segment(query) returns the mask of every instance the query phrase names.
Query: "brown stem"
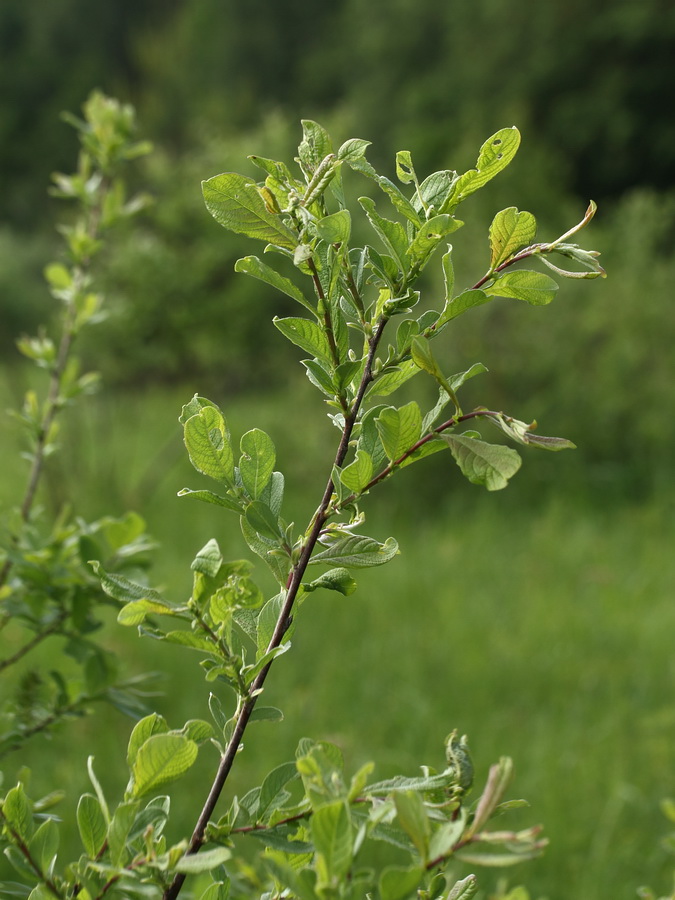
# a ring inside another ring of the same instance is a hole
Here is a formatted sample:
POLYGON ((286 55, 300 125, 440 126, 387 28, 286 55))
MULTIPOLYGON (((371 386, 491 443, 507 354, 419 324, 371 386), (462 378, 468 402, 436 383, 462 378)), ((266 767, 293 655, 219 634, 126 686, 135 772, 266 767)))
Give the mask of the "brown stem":
MULTIPOLYGON (((221 759, 218 770, 192 835, 186 855, 197 853, 204 842, 205 831, 230 772, 244 733, 273 661, 273 659, 259 672, 250 687, 248 696, 239 711, 232 736, 221 759)), ((312 519, 308 534, 297 562, 290 572, 286 589, 286 596, 267 649, 267 653, 279 647, 290 624, 291 614, 302 579, 315 547, 323 526, 329 515, 330 502, 334 489, 332 475, 328 480, 321 502, 312 519)), ((387 320, 382 316, 370 341, 369 352, 358 392, 351 409, 346 416, 342 435, 333 465, 341 466, 348 453, 350 439, 366 390, 372 379, 372 364, 387 320)), ((186 877, 185 873, 178 873, 163 896, 163 900, 174 900, 179 894, 186 877)))

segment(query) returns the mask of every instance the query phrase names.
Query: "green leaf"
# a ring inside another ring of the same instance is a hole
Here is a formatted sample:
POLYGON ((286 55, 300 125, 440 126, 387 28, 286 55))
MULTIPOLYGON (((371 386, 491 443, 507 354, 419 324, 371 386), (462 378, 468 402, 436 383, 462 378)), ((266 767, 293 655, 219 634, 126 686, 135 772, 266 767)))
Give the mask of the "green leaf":
POLYGON ((300 317, 293 317, 281 319, 274 317, 273 323, 286 338, 313 356, 318 357, 332 365, 332 355, 328 341, 323 331, 317 323, 300 317))
POLYGON ((210 884, 198 900, 229 900, 229 882, 218 882, 210 884))
POLYGON ((515 207, 509 207, 496 214, 490 227, 489 236, 491 251, 491 269, 495 269, 502 263, 506 261, 519 250, 533 242, 536 235, 536 219, 532 214, 526 211, 521 212, 515 207))
POLYGON ((476 289, 464 291, 451 300, 447 301, 441 315, 433 327, 436 332, 437 332, 450 321, 470 309, 489 302, 492 298, 483 290, 476 289))
POLYGON ((138 803, 134 801, 120 803, 114 813, 108 827, 107 840, 110 859, 113 866, 120 867, 125 864, 130 855, 130 849, 128 845, 128 837, 138 810, 138 803))
POLYGON ((447 445, 438 437, 433 437, 428 440, 402 461, 399 468, 403 468, 422 459, 427 457, 447 448, 447 445))
POLYGON ((272 475, 276 459, 275 447, 270 437, 264 432, 256 428, 243 435, 240 445, 242 455, 240 459, 240 474, 244 487, 253 499, 257 499, 266 487, 272 475))
POLYGON ((359 494, 372 478, 373 472, 373 461, 371 456, 363 450, 359 449, 353 462, 340 471, 340 480, 344 486, 354 494, 359 494))
POLYGON ((466 824, 466 818, 465 814, 459 814, 455 820, 451 820, 444 823, 438 828, 433 833, 429 847, 429 855, 432 860, 449 854, 455 845, 460 839, 466 824))
POLYGON ((96 858, 106 839, 107 824, 98 799, 89 793, 85 793, 81 797, 77 809, 77 821, 80 837, 85 851, 90 858, 96 858))
POLYGON ((274 632, 285 598, 285 593, 279 593, 267 601, 260 612, 257 622, 257 645, 258 651, 261 655, 266 652, 274 632))
POLYGON ((417 178, 415 172, 410 151, 405 150, 396 152, 396 172, 397 176, 402 183, 407 184, 417 182, 417 178))
POLYGON ((394 800, 399 824, 412 840, 422 860, 426 860, 428 856, 428 850, 431 831, 429 820, 423 801, 419 793, 414 791, 403 791, 394 793, 394 800))
POLYGON ((2 804, 2 814, 11 828, 23 841, 28 842, 33 832, 33 818, 31 804, 21 783, 19 783, 8 791, 2 804))
POLYGON ((307 174, 311 175, 327 155, 332 154, 332 141, 327 131, 317 122, 304 118, 301 122, 303 133, 303 138, 298 148, 298 153, 301 163, 307 174))
POLYGON ((184 427, 184 441, 191 461, 196 470, 231 487, 234 485, 234 458, 228 429, 223 415, 216 407, 206 406, 197 414, 186 421, 184 427))
POLYGON ((330 373, 326 371, 325 365, 318 360, 302 360, 302 364, 306 369, 309 380, 325 394, 329 397, 334 397, 336 392, 332 377, 330 373))
POLYGON ((300 777, 294 760, 280 765, 267 774, 262 784, 259 797, 258 817, 265 821, 276 808, 275 801, 284 790, 285 786, 300 777))
POLYGON ((249 722, 278 722, 283 721, 284 717, 282 710, 275 707, 267 706, 256 706, 251 714, 249 718, 249 722))
POLYGON ((279 216, 269 210, 259 191, 255 182, 251 179, 236 173, 223 173, 202 183, 203 196, 208 211, 225 228, 285 249, 294 250, 298 244, 297 236, 287 227, 279 216))
POLYGON ((179 417, 179 422, 184 426, 188 419, 197 414, 205 407, 209 406, 217 409, 218 407, 211 401, 206 398, 202 397, 196 393, 187 404, 183 405, 181 414, 179 417))
POLYGON ((470 195, 481 188, 507 166, 515 155, 520 144, 520 132, 514 127, 500 130, 490 137, 481 147, 475 168, 468 171, 459 177, 454 184, 452 189, 439 212, 449 212, 470 195))
POLYGON ((424 876, 424 869, 418 866, 410 868, 405 867, 389 866, 382 871, 379 881, 379 893, 381 900, 402 900, 416 894, 421 881, 424 876))
POLYGON ((164 603, 158 603, 146 598, 141 599, 129 602, 120 609, 117 618, 118 623, 126 627, 135 626, 141 624, 150 615, 171 615, 175 613, 175 610, 164 603))
POLYGON ((236 261, 234 268, 235 272, 246 274, 261 280, 295 300, 308 309, 313 312, 314 308, 301 291, 291 280, 281 275, 257 257, 253 256, 247 256, 236 261))
POLYGON ((385 408, 380 414, 376 423, 384 449, 390 461, 394 462, 413 446, 421 435, 422 417, 420 409, 416 401, 412 401, 399 409, 391 407, 385 408))
POLYGON ((431 174, 421 183, 419 190, 419 195, 414 198, 415 209, 422 210, 422 203, 426 207, 428 215, 441 211, 457 178, 456 172, 449 170, 442 170, 431 174))
POLYGON ((131 733, 128 744, 127 753, 127 765, 131 768, 141 746, 152 736, 156 734, 165 734, 170 730, 164 717, 156 713, 152 713, 137 722, 131 733))
POLYGON ((278 542, 278 541, 284 537, 278 519, 267 505, 259 500, 255 500, 246 507, 245 516, 248 523, 262 536, 278 542))
POLYGON ((339 244, 348 242, 351 234, 351 217, 348 209, 342 209, 335 213, 318 220, 314 224, 315 229, 319 238, 329 244, 339 244))
POLYGON ((371 198, 361 197, 359 201, 374 229, 394 259, 397 266, 404 275, 407 271, 406 258, 408 246, 408 241, 405 230, 401 224, 384 218, 377 213, 374 202, 371 198))
POLYGON ((232 851, 225 847, 217 847, 212 849, 184 856, 179 859, 174 868, 175 871, 186 874, 196 874, 211 871, 224 863, 232 857, 232 851))
POLYGON ((394 392, 404 383, 420 371, 417 365, 411 360, 407 360, 399 365, 388 369, 378 376, 374 383, 371 385, 366 394, 366 399, 370 399, 375 396, 386 396, 394 392))
POLYGON ((93 569, 100 579, 103 590, 110 596, 117 600, 124 602, 143 600, 149 601, 164 609, 171 610, 170 604, 155 590, 131 581, 123 576, 106 572, 98 561, 94 560, 89 562, 93 569))
POLYGON ((513 298, 522 300, 532 305, 547 305, 553 300, 558 289, 558 284, 551 278, 545 274, 530 270, 516 270, 502 273, 495 277, 494 281, 483 288, 484 293, 494 296, 513 298))
POLYGON ((351 821, 347 804, 342 800, 315 809, 310 824, 311 835, 317 856, 316 865, 318 880, 317 886, 337 884, 346 876, 351 866, 353 841, 351 821))
POLYGON ((268 566, 274 575, 275 578, 280 585, 285 585, 288 573, 288 559, 269 552, 276 547, 275 546, 259 536, 255 529, 250 525, 243 515, 240 519, 240 524, 243 536, 251 550, 259 556, 268 566))
POLYGON ((348 162, 358 160, 364 157, 365 152, 367 148, 372 142, 361 139, 354 138, 346 141, 342 144, 337 153, 337 158, 348 162))
POLYGON ((185 630, 167 632, 162 638, 166 642, 198 651, 202 653, 209 653, 211 654, 215 652, 215 648, 206 636, 185 630))
POLYGON ((228 495, 224 496, 219 495, 209 490, 199 489, 201 490, 194 490, 187 488, 183 488, 177 494, 178 497, 185 497, 220 506, 239 513, 243 512, 241 503, 234 498, 228 495))
POLYGON ((191 571, 199 572, 212 578, 217 576, 223 561, 223 557, 216 539, 210 539, 205 546, 201 548, 197 555, 191 564, 191 571))
POLYGON ((356 590, 357 584, 346 568, 333 568, 315 580, 308 584, 303 584, 304 592, 309 593, 319 588, 323 588, 335 591, 347 596, 351 594, 356 590))
POLYGON ((443 238, 459 229, 465 223, 447 214, 442 214, 432 218, 423 224, 408 249, 408 255, 412 262, 417 263, 420 267, 424 265, 443 238))
POLYGON ((328 564, 339 563, 349 567, 364 568, 384 564, 398 554, 398 545, 394 538, 388 538, 384 544, 379 542, 372 538, 360 535, 348 534, 339 537, 326 549, 314 555, 310 560, 310 564, 328 564))
POLYGON ((488 417, 490 421, 496 425, 515 441, 521 444, 551 451, 559 451, 565 449, 576 449, 576 444, 564 438, 535 434, 530 430, 536 426, 536 422, 528 423, 500 414, 496 414, 488 417))
POLYGON ((29 848, 32 858, 36 860, 43 873, 49 873, 52 869, 54 865, 60 841, 60 834, 56 821, 50 817, 39 826, 30 841, 29 848))
POLYGON ((196 743, 178 734, 155 734, 142 745, 135 756, 132 768, 132 796, 138 798, 156 789, 181 777, 196 761, 198 750, 196 743))
POLYGON ((521 465, 521 459, 517 452, 511 448, 487 443, 481 440, 460 435, 444 435, 440 435, 448 444, 455 460, 463 473, 471 483, 483 485, 490 491, 499 490, 506 487, 509 479, 517 472, 521 465))

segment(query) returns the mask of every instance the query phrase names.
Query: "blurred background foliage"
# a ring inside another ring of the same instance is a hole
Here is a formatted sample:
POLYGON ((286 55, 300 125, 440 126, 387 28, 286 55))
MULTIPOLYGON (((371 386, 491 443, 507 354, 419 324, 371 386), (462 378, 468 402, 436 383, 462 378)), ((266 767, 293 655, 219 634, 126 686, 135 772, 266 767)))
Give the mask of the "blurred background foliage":
MULTIPOLYGON (((199 181, 224 170, 255 172, 245 159, 250 152, 278 159, 294 156, 301 116, 319 120, 339 143, 352 136, 373 140, 368 158, 393 178, 395 150, 411 149, 417 170, 471 167, 481 142, 498 128, 516 123, 524 142, 512 166, 466 206, 467 225, 455 237, 458 285, 472 285, 488 268, 487 229, 495 211, 514 204, 537 215, 541 240, 552 239, 580 219, 590 197, 601 207, 582 245, 601 250, 607 281, 565 283, 549 309, 499 300, 459 320, 436 350, 448 372, 482 360, 491 373, 467 384, 464 405, 487 402, 523 419, 538 417, 541 432, 571 437, 581 449, 565 456, 529 453, 514 485, 496 498, 452 477, 440 453, 376 500, 375 526, 400 538, 405 556, 365 581, 359 614, 338 614, 328 601, 309 610, 306 637, 298 633, 296 662, 282 663, 274 696, 288 714, 275 739, 280 763, 301 734, 338 739, 357 762, 384 753, 382 775, 425 758, 432 765, 446 729, 468 730, 484 770, 493 754, 512 753, 520 767, 516 794, 530 797, 554 841, 547 858, 515 877, 552 897, 630 896, 642 879, 665 884, 658 799, 673 790, 672 510, 675 382, 673 375, 675 252, 675 117, 670 113, 675 69, 675 5, 669 0, 553 0, 543 3, 496 0, 337 0, 331 4, 299 0, 115 0, 4 0, 0 5, 0 406, 19 405, 28 377, 13 341, 44 321, 48 301, 41 269, 55 254, 57 210, 45 193, 52 170, 71 170, 76 138, 57 118, 62 110, 77 111, 94 86, 137 106, 141 137, 153 140, 156 150, 136 168, 137 186, 152 191, 156 204, 116 240, 105 273, 109 318, 79 350, 103 374, 104 392, 75 412, 63 434, 64 451, 53 459, 42 502, 56 508, 69 497, 84 517, 138 508, 164 546, 157 576, 179 597, 189 583, 188 561, 214 533, 226 548, 239 540, 217 511, 176 507, 175 491, 196 481, 182 450, 175 415, 196 389, 227 410, 236 435, 256 424, 272 433, 293 493, 289 518, 304 522, 317 500, 301 486, 321 483, 335 433, 327 421, 308 434, 302 426, 310 410, 321 423, 323 410, 269 320, 288 311, 276 294, 233 272, 234 260, 252 249, 218 227, 203 207, 199 181), (344 645, 365 657, 372 630, 380 638, 374 656, 344 670, 344 645), (404 572, 424 573, 426 605, 408 602, 420 590, 404 572), (307 672, 321 668, 321 689, 309 695, 307 672), (386 603, 370 602, 380 575, 386 582, 386 603), (364 667, 373 669, 372 681, 356 680, 364 667)), ((182 670, 172 675, 163 711, 171 721, 205 713, 194 705, 204 688, 182 670)), ((23 472, 4 424, 0 503, 11 501, 23 472)), ((112 641, 141 668, 171 664, 162 653, 112 629, 112 641)), ((102 761, 123 750, 129 724, 121 722, 114 738, 90 723, 82 746, 98 741, 102 761)), ((58 737, 45 789, 72 776, 68 736, 58 737)), ((256 740, 242 757, 240 787, 247 790, 264 754, 256 740)), ((354 192, 367 193, 370 186, 353 177, 354 192)))

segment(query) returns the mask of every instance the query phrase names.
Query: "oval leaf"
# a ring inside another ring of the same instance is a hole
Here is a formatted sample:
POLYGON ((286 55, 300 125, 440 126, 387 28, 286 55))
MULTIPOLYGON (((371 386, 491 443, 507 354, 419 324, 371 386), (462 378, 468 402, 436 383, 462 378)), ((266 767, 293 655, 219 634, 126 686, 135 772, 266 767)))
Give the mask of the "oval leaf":
POLYGON ((283 223, 280 216, 270 211, 258 190, 256 183, 247 177, 234 173, 223 173, 202 183, 203 196, 207 209, 222 226, 234 232, 258 239, 277 246, 293 250, 298 244, 298 240, 291 230, 283 223))
POLYGON ((497 213, 490 227, 489 236, 491 251, 491 268, 494 269, 509 258, 519 250, 533 242, 536 234, 536 220, 533 214, 526 211, 521 212, 515 207, 510 207, 497 213))
POLYGON ((440 435, 448 444, 455 460, 463 473, 471 483, 485 486, 489 491, 500 490, 507 486, 508 481, 519 469, 522 461, 517 452, 511 448, 501 445, 493 445, 477 439, 459 435, 445 435, 440 435))
POLYGON ((196 761, 198 750, 196 743, 179 734, 156 734, 149 738, 138 750, 132 766, 132 788, 131 792, 134 797, 140 797, 154 790, 160 786, 174 781, 186 772, 196 761))
POLYGON ((243 435, 240 445, 242 455, 240 459, 240 475, 245 488, 253 499, 257 499, 266 487, 272 475, 276 459, 275 447, 270 437, 263 431, 256 428, 243 435))
POLYGON ((207 406, 186 421, 184 427, 184 440, 192 465, 201 473, 232 486, 234 482, 234 459, 225 420, 218 408, 207 406))
POLYGON ((558 284, 551 278, 545 274, 530 270, 518 270, 504 273, 496 277, 492 284, 486 286, 482 289, 487 295, 519 299, 533 305, 547 305, 553 300, 558 289, 558 284))

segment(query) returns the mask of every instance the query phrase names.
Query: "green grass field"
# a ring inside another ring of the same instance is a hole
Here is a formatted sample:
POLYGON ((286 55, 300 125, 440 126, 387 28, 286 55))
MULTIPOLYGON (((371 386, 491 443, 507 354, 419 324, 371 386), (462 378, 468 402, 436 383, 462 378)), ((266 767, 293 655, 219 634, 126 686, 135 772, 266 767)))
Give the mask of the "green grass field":
MULTIPOLYGON (((542 821, 552 844, 541 860, 503 873, 486 870, 481 883, 489 891, 501 875, 553 900, 633 897, 640 883, 669 890, 673 863, 659 845, 669 826, 658 810, 660 798, 675 794, 675 622, 672 506, 658 499, 635 506, 587 502, 594 492, 566 481, 564 454, 547 468, 560 473, 536 494, 528 480, 528 460, 508 490, 492 495, 463 482, 450 457, 440 454, 389 484, 369 502, 369 534, 398 537, 402 554, 385 567, 357 573, 358 591, 348 599, 332 593, 313 594, 299 611, 293 650, 274 665, 265 701, 284 709, 284 723, 252 728, 235 774, 236 790, 246 791, 271 767, 290 758, 299 737, 327 738, 340 744, 351 768, 373 758, 379 777, 443 762, 443 739, 453 727, 468 734, 480 778, 500 755, 513 756, 517 770, 510 796, 528 798, 532 807, 512 817, 515 828, 542 821)), ((230 513, 175 499, 177 489, 203 485, 182 452, 176 415, 193 390, 154 390, 89 402, 67 430, 46 497, 55 502, 72 491, 82 514, 89 517, 137 508, 160 543, 154 578, 174 601, 183 596, 190 582, 189 564, 198 549, 213 535, 232 559, 249 554, 230 513)), ((328 424, 317 435, 303 435, 298 426, 309 404, 321 405, 300 387, 298 398, 275 397, 253 402, 214 397, 224 408, 235 436, 254 425, 269 430, 278 448, 278 464, 287 475, 290 517, 302 524, 318 500, 326 474, 325 453, 338 433, 328 424)), ((112 711, 98 710, 95 717, 70 726, 45 746, 37 740, 22 757, 34 771, 35 792, 73 784, 85 790, 84 761, 92 752, 104 784, 124 787, 123 753, 130 724, 112 711)), ((172 726, 205 713, 208 690, 192 655, 144 641, 110 621, 106 626, 106 642, 128 660, 128 672, 171 666, 160 707, 172 726)), ((173 792, 187 830, 197 811, 216 755, 206 750, 200 772, 191 773, 187 790, 173 792)), ((12 457, 13 433, 3 431, 0 499, 3 506, 14 496, 21 464, 12 457)), ((261 583, 270 586, 261 564, 257 568, 261 583)))

